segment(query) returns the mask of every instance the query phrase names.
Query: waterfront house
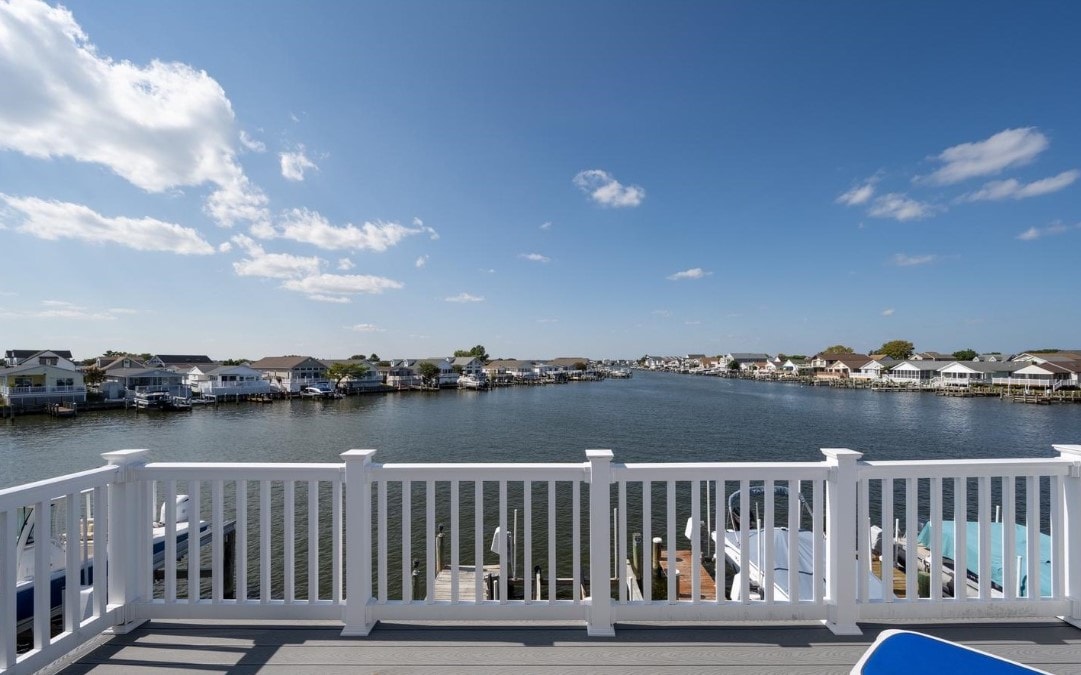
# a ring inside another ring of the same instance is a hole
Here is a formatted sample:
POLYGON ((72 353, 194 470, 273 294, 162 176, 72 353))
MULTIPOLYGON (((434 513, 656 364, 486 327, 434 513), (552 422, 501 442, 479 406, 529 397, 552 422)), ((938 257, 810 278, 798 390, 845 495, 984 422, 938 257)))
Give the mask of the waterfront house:
POLYGON ((898 361, 888 356, 877 355, 869 361, 861 365, 857 371, 851 374, 852 378, 875 381, 884 379, 891 367, 899 363, 898 361))
POLYGON ((187 381, 193 392, 198 392, 203 395, 226 396, 248 396, 273 393, 275 389, 264 377, 262 372, 245 365, 224 366, 213 364, 195 365, 187 374, 187 381))
POLYGON ((485 365, 484 371, 491 381, 495 383, 511 380, 531 380, 536 378, 533 370, 534 362, 530 361, 510 359, 501 359, 491 361, 485 365))
POLYGON ((905 360, 895 365, 889 369, 889 379, 899 384, 916 385, 929 384, 938 374, 938 370, 943 364, 937 361, 925 360, 905 360))
POLYGON ((451 363, 453 369, 462 374, 478 376, 484 372, 485 361, 475 356, 465 356, 463 357, 454 357, 451 363))
POLYGON ((420 387, 423 383, 423 379, 415 369, 418 360, 412 359, 398 359, 390 362, 390 365, 385 367, 379 367, 386 385, 396 389, 408 389, 415 386, 420 387))
POLYGON ((69 350, 6 350, 3 364, 6 368, 33 363, 58 367, 68 370, 76 370, 77 367, 69 350))
POLYGON ((954 357, 950 354, 946 354, 933 351, 925 351, 923 352, 915 352, 908 358, 915 361, 953 361, 954 357))
POLYGON ((770 359, 770 355, 763 353, 729 353, 725 355, 726 367, 731 368, 731 363, 734 362, 738 364, 741 371, 761 369, 770 359))
POLYGON ((365 359, 321 359, 321 361, 329 367, 339 363, 350 365, 363 365, 366 369, 362 376, 348 375, 338 383, 337 389, 347 393, 378 391, 383 388, 384 378, 376 363, 365 359))
POLYGON ((995 379, 1008 378, 1016 371, 1022 368, 1025 364, 1016 362, 987 362, 955 361, 939 368, 938 372, 944 386, 949 387, 967 387, 973 384, 991 385, 995 379))
POLYGON ((217 363, 211 359, 206 355, 155 355, 146 361, 147 366, 168 368, 179 371, 187 371, 192 367, 198 365, 209 365, 217 363))
POLYGON ((73 403, 86 403, 86 389, 82 373, 75 369, 53 364, 52 357, 46 357, 47 362, 43 363, 30 358, 24 359, 24 363, 12 367, 0 368, 0 395, 7 404, 19 408, 38 408, 50 404, 73 403))
POLYGON ((995 352, 993 353, 986 353, 977 355, 973 360, 979 362, 999 362, 1012 360, 1012 358, 999 353, 995 352))
POLYGON ((854 373, 858 373, 863 366, 873 362, 869 355, 861 354, 854 354, 838 354, 824 355, 821 360, 825 360, 828 364, 823 368, 816 371, 815 376, 821 379, 851 379, 854 373))
POLYGON ((105 371, 105 381, 102 388, 108 398, 131 398, 137 393, 167 392, 174 395, 185 397, 190 396, 190 390, 184 384, 185 375, 165 368, 148 367, 139 362, 133 362, 129 359, 120 359, 120 365, 112 364, 105 371), (133 364, 129 367, 122 364, 126 361, 133 364))
POLYGON ((785 361, 781 367, 785 374, 793 377, 798 376, 809 375, 812 371, 812 364, 805 359, 794 359, 790 358, 785 361))
POLYGON ((1063 387, 1081 387, 1081 360, 1078 361, 1036 363, 1032 362, 1011 362, 1020 367, 1004 377, 996 376, 992 383, 1011 387, 1017 387, 1049 389, 1054 390, 1063 387))
POLYGON ((326 364, 312 357, 308 356, 287 355, 289 356, 265 357, 250 364, 251 368, 260 372, 264 378, 278 391, 289 393, 299 393, 304 386, 317 386, 326 384, 326 364))

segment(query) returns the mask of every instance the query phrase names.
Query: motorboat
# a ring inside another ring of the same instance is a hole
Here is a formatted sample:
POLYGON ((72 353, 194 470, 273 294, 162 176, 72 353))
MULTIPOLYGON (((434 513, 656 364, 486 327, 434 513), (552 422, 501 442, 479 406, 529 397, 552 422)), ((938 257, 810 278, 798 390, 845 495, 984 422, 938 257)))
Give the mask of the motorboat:
POLYGON ((484 373, 462 373, 458 379, 458 388, 462 389, 485 390, 489 388, 489 381, 487 377, 484 373))
POLYGON ((343 396, 328 384, 323 383, 303 387, 298 394, 303 398, 330 399, 343 397, 343 396))

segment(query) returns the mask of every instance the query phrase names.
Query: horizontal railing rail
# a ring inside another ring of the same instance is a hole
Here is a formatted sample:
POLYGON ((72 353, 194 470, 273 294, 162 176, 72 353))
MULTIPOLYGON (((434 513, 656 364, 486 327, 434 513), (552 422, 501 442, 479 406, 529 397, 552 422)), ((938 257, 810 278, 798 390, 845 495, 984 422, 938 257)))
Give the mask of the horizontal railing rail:
POLYGON ((901 619, 1054 617, 1081 624, 1081 445, 1059 445, 1053 458, 904 461, 862 461, 860 452, 825 448, 823 462, 618 463, 609 450, 587 450, 586 461, 566 463, 375 463, 375 450, 348 450, 340 463, 147 463, 144 449, 105 453, 108 466, 0 491, 0 615, 6 628, 0 637, 0 671, 34 671, 106 629, 123 633, 149 619, 341 619, 344 635, 365 635, 381 620, 581 620, 591 635, 611 635, 617 621, 741 621, 820 620, 836 633, 859 633, 859 621, 901 619))

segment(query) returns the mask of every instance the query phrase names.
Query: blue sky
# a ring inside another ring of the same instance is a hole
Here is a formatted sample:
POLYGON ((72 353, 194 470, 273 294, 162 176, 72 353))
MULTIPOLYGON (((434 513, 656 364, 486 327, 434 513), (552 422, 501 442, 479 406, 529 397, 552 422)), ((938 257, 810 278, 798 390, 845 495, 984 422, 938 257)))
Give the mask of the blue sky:
POLYGON ((0 332, 5 348, 69 348, 81 359, 110 349, 252 358, 273 355, 424 357, 484 344, 492 356, 526 358, 760 351, 810 354, 840 342, 864 352, 896 338, 926 350, 1010 351, 1081 343, 1077 272, 1081 245, 1081 99, 1076 33, 1081 7, 1075 3, 554 2, 224 3, 71 2, 65 5, 0 0, 0 332))

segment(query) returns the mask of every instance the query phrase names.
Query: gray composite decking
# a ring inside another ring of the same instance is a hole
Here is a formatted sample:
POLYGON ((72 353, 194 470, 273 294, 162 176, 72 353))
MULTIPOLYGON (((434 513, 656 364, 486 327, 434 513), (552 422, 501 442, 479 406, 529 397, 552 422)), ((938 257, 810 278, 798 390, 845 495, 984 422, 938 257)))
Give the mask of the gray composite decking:
MULTIPOLYGON (((153 621, 126 635, 112 637, 86 654, 74 656, 61 671, 65 675, 150 672, 205 673, 400 673, 404 672, 521 673, 538 672, 583 673, 731 672, 736 673, 847 673, 882 629, 893 627, 915 630, 961 643, 1054 673, 1081 674, 1081 630, 1064 623, 1045 620, 885 624, 861 624, 863 636, 835 636, 819 625, 802 623, 778 625, 618 624, 615 637, 588 637, 582 625, 500 624, 496 625, 381 623, 366 638, 341 638, 341 624, 321 622, 239 622, 153 621)), ((941 672, 914 653, 910 672, 925 675, 941 672)))

